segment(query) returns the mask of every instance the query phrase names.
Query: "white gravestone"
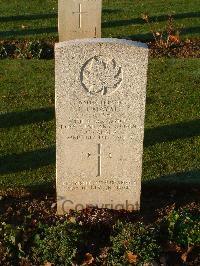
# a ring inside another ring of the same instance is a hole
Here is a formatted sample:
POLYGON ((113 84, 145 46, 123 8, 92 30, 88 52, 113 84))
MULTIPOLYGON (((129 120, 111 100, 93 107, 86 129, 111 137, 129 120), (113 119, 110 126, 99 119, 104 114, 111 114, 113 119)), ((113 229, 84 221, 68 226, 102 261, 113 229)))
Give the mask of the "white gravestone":
POLYGON ((148 50, 145 44, 125 40, 113 39, 84 39, 58 43, 55 48, 56 76, 56 101, 57 161, 56 165, 57 183, 57 193, 58 213, 61 214, 72 209, 79 210, 91 206, 102 208, 134 210, 138 210, 140 206, 141 181, 144 127, 145 103, 147 75, 148 50))
POLYGON ((90 38, 101 38, 101 18, 102 0, 59 0, 58 9, 58 18, 59 40, 60 42, 63 41, 75 39, 90 38))

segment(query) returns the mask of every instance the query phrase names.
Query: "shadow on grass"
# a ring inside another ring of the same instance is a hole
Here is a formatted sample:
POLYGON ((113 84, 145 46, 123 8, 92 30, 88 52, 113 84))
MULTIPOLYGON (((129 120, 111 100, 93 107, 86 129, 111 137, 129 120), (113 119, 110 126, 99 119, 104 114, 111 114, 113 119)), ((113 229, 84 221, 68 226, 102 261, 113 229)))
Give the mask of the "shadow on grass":
POLYGON ((147 222, 157 215, 160 215, 164 210, 164 212, 170 209, 183 207, 187 206, 191 209, 192 206, 199 204, 200 194, 200 169, 192 169, 194 170, 183 172, 175 173, 170 175, 162 176, 154 180, 142 182, 141 205, 141 212, 144 218, 147 222), (157 211, 161 209, 163 211, 157 211))
POLYGON ((13 112, 5 114, 0 115, 0 128, 8 128, 16 126, 29 124, 52 120, 55 116, 54 107, 45 107, 47 108, 43 108, 32 110, 21 112, 13 112))
POLYGON ((102 23, 102 28, 110 28, 123 26, 127 26, 135 24, 145 24, 144 20, 141 18, 131 18, 133 19, 121 20, 111 20, 103 22, 102 23))
POLYGON ((29 20, 46 19, 57 18, 57 13, 48 13, 44 14, 32 14, 26 15, 10 16, 0 17, 0 22, 7 22, 12 21, 29 20))
POLYGON ((35 197, 36 196, 43 196, 45 194, 51 196, 52 196, 52 195, 56 197, 56 181, 54 177, 54 180, 50 181, 46 181, 42 183, 38 184, 31 185, 27 186, 26 187, 27 192, 31 194, 30 195, 35 197))
MULTIPOLYGON (((58 31, 57 27, 49 27, 47 28, 28 29, 17 31, 12 31, 14 30, 8 31, 0 32, 0 36, 3 38, 9 37, 8 38, 12 37, 21 36, 33 35, 42 34, 57 33, 58 31)), ((127 36, 123 36, 119 35, 114 36, 114 37, 119 38, 124 38, 133 40, 146 41, 153 40, 153 37, 151 32, 146 32, 148 33, 136 34, 131 35, 127 36)), ((181 35, 192 34, 200 33, 200 27, 196 26, 198 27, 190 27, 182 29, 181 29, 180 33, 181 35)))
POLYGON ((112 8, 103 8, 102 11, 103 14, 116 14, 122 11, 122 9, 112 8))
MULTIPOLYGON (((43 14, 30 14, 24 15, 10 16, 6 16, 0 17, 0 22, 4 23, 5 22, 14 21, 29 20, 48 19, 56 18, 58 17, 58 13, 45 13, 43 14)), ((144 23, 143 19, 141 18, 132 18, 134 19, 122 20, 118 20, 106 22, 103 23, 103 27, 110 27, 125 26, 133 24, 140 24, 144 23)), ((194 18, 199 18, 200 16, 200 12, 189 12, 185 13, 181 13, 172 15, 174 19, 194 18)), ((168 19, 169 15, 161 15, 157 16, 150 16, 150 20, 153 22, 160 22, 165 21, 168 19)), ((103 14, 116 14, 122 11, 122 9, 103 8, 103 14)))
MULTIPOLYGON (((119 35, 114 37, 119 38, 123 38, 132 40, 141 41, 149 41, 154 40, 154 38, 151 32, 147 32, 147 33, 136 34, 125 36, 121 36, 119 35)), ((180 36, 183 36, 189 34, 199 34, 200 32, 200 27, 198 26, 196 27, 190 27, 182 29, 180 29, 180 36)), ((166 35, 166 32, 163 32, 163 35, 166 35)))
MULTIPOLYGON (((146 22, 141 18, 131 18, 133 19, 119 20, 107 21, 102 23, 103 28, 107 28, 123 26, 127 26, 135 24, 146 24, 146 22)), ((189 13, 185 13, 175 14, 171 16, 175 19, 193 18, 199 18, 200 16, 200 12, 187 12, 189 13)), ((167 21, 169 17, 169 15, 161 15, 159 16, 149 16, 151 22, 158 22, 167 21)))
POLYGON ((194 169, 192 170, 183 172, 179 172, 168 175, 162 176, 154 180, 144 181, 142 182, 141 205, 141 211, 146 213, 147 217, 151 217, 153 212, 157 211, 159 209, 167 209, 170 205, 175 207, 175 208, 189 205, 195 203, 199 204, 200 192, 200 169, 194 169))
POLYGON ((161 187, 164 188, 164 191, 167 191, 168 188, 181 188, 186 187, 184 188, 189 189, 189 187, 196 187, 196 185, 198 185, 200 189, 200 169, 194 169, 192 170, 183 172, 179 172, 168 175, 162 176, 153 180, 145 181, 142 182, 143 187, 148 189, 151 188, 155 189, 159 188, 160 189, 161 187))
POLYGON ((21 153, 22 154, 15 154, 3 156, 0 157, 0 174, 6 174, 13 173, 25 170, 30 170, 37 169, 43 166, 46 166, 51 164, 55 164, 55 158, 56 154, 55 147, 48 147, 50 148, 45 148, 33 151, 21 153))
MULTIPOLYGON (((57 33, 58 31, 57 27, 49 27, 47 28, 26 29, 22 30, 16 31, 18 30, 4 31, 0 32, 1 39, 4 38, 9 38, 18 36, 19 37, 24 37, 28 35, 46 34, 53 33, 57 33)), ((120 38, 124 38, 132 40, 144 41, 148 41, 153 40, 153 36, 151 32, 147 32, 147 33, 136 34, 130 35, 116 35, 112 37, 120 38)), ((200 33, 200 27, 196 26, 198 27, 191 27, 185 28, 180 30, 180 33, 182 36, 188 34, 193 34, 200 33)))
POLYGON ((188 138, 196 136, 200 136, 200 119, 196 119, 196 120, 180 123, 179 123, 172 125, 167 125, 149 129, 145 129, 144 146, 146 147, 159 143, 171 141, 178 139, 181 139, 188 138))
MULTIPOLYGON (((21 21, 26 20, 31 20, 48 19, 56 18, 58 17, 58 13, 47 13, 41 14, 42 13, 38 14, 30 14, 24 15, 10 16, 6 16, 0 17, 0 22, 4 23, 5 22, 21 21)), ((121 11, 120 9, 115 9, 103 8, 103 13, 108 14, 115 14, 121 11)))
POLYGON ((180 32, 181 35, 186 34, 191 34, 200 33, 200 27, 198 26, 194 27, 190 27, 181 29, 180 32))
POLYGON ((28 29, 27 29, 16 31, 18 30, 14 30, 1 32, 0 33, 1 38, 10 37, 20 36, 33 35, 39 34, 52 33, 57 33, 58 31, 57 27, 47 27, 45 28, 28 29))
MULTIPOLYGON (((48 27, 44 28, 30 29, 19 30, 1 31, 0 34, 1 38, 20 36, 32 35, 50 33, 57 33, 58 31, 57 27, 48 27)), ((0 22, 4 22, 22 20, 32 20, 36 19, 55 18, 57 14, 53 13, 48 13, 50 14, 42 14, 24 15, 16 16, 0 17, 0 22)), ((102 23, 102 28, 110 28, 114 27, 127 26, 135 24, 145 24, 144 20, 141 18, 131 18, 133 19, 107 21, 102 23)), ((200 13, 198 12, 190 12, 186 13, 174 14, 173 17, 175 19, 192 18, 196 18, 200 17, 200 13)), ((152 38, 151 33, 146 33, 144 34, 138 34, 127 36, 119 36, 121 37, 125 37, 130 39, 143 40, 151 40, 152 38)), ((199 33, 200 31, 200 27, 196 26, 198 27, 189 27, 181 30, 181 34, 188 34, 188 33, 192 34, 199 33)), ((160 22, 165 21, 167 20, 169 16, 167 15, 162 15, 158 16, 154 16, 150 17, 151 21, 154 22, 160 22)), ((106 13, 116 13, 120 11, 119 9, 104 9, 105 14, 106 13)))

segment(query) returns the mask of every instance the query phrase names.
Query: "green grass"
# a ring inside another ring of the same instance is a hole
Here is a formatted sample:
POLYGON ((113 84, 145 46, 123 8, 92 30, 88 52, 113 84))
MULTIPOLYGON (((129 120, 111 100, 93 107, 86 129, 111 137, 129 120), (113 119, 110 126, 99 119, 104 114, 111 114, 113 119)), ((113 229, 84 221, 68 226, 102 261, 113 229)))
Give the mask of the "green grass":
MULTIPOLYGON (((199 37, 200 28, 199 25, 200 19, 199 0, 134 0, 103 0, 102 31, 103 37, 128 37, 134 39, 145 40, 151 38, 149 27, 141 19, 141 13, 148 13, 155 23, 154 26, 156 30, 161 30, 165 28, 167 16, 173 14, 177 25, 181 30, 181 37, 186 38, 199 37)), ((52 37, 57 37, 57 1, 53 0, 34 0, 30 1, 24 0, 14 0, 10 1, 4 0, 0 0, 0 39, 17 38, 35 38, 33 39, 52 37)))
MULTIPOLYGON (((41 60, 2 60, 0 66, 0 81, 1 85, 0 96, 0 187, 26 187, 32 189, 39 187, 49 187, 55 183, 55 131, 54 108, 54 60, 41 60)), ((151 59, 149 64, 145 132, 145 144, 143 160, 143 182, 154 179, 164 181, 187 182, 194 183, 199 182, 200 170, 200 122, 199 117, 200 111, 198 86, 200 82, 200 61, 196 59, 151 59)))
POLYGON ((0 144, 1 156, 5 156, 3 161, 1 157, 1 172, 3 172, 0 182, 3 185, 13 186, 18 185, 35 185, 43 183, 44 185, 55 177, 54 170, 55 140, 54 111, 53 103, 54 101, 54 61, 37 61, 7 60, 1 62, 0 66, 1 94, 1 114, 0 119, 1 135, 0 144))

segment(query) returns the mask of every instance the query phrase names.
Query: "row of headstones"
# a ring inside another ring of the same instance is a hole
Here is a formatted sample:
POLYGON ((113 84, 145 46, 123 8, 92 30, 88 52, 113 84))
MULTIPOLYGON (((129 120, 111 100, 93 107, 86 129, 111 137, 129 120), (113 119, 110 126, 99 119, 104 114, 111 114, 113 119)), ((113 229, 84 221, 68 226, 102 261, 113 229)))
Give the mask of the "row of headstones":
POLYGON ((79 210, 90 206, 113 209, 139 210, 140 200, 142 164, 145 105, 148 57, 148 50, 145 44, 119 39, 100 39, 101 31, 101 0, 59 0, 59 38, 61 42, 56 44, 55 51, 56 109, 56 162, 57 196, 58 213, 62 214, 72 209, 79 210))

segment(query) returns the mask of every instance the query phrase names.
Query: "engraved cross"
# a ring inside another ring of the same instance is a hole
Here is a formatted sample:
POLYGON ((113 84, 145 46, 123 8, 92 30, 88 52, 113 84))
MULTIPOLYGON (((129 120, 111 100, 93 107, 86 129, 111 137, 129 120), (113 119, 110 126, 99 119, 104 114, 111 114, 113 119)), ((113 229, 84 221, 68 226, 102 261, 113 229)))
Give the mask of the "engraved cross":
POLYGON ((98 175, 96 176, 101 176, 101 151, 102 145, 100 144, 98 144, 98 175))
POLYGON ((79 14, 79 28, 83 27, 82 26, 82 14, 88 14, 88 12, 82 12, 82 6, 83 5, 79 4, 79 11, 77 12, 73 12, 73 14, 79 14))

